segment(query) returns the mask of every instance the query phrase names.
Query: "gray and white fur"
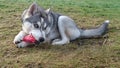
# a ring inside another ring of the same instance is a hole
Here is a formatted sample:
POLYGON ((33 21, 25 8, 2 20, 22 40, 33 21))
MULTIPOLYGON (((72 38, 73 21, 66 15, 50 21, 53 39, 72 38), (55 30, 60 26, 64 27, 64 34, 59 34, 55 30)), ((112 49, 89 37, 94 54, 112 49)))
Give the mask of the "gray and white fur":
POLYGON ((53 45, 62 45, 70 43, 71 40, 74 40, 78 38, 85 38, 98 37, 103 35, 107 30, 108 24, 109 24, 109 20, 107 20, 99 27, 95 29, 91 29, 85 30, 78 28, 74 21, 70 18, 71 17, 66 16, 53 12, 49 9, 45 10, 40 7, 35 3, 33 3, 30 7, 23 12, 22 17, 22 22, 23 20, 22 26, 22 30, 17 34, 19 35, 16 35, 13 42, 18 46, 16 47, 25 47, 31 44, 20 40, 24 39, 23 38, 23 37, 29 34, 31 34, 35 37, 36 41, 35 46, 37 43, 37 45, 41 43, 51 43, 53 45))

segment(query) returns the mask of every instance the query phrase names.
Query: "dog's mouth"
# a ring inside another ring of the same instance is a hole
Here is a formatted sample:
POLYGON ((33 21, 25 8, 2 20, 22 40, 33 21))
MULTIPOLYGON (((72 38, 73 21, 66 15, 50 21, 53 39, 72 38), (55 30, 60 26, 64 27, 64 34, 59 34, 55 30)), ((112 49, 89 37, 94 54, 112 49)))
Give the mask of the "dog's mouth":
POLYGON ((41 39, 40 37, 38 42, 36 39, 35 44, 39 44, 45 41, 45 39, 41 37, 41 39))
POLYGON ((36 38, 31 34, 28 35, 23 38, 23 41, 33 44, 36 44, 37 45, 43 42, 44 42, 45 39, 42 37, 38 38, 38 40, 36 40, 36 38))
POLYGON ((40 43, 40 42, 36 40, 34 44, 37 45, 41 44, 40 43))
POLYGON ((27 43, 38 45, 43 42, 44 42, 45 39, 42 37, 41 37, 37 40, 36 41, 35 37, 31 34, 24 36, 22 40, 15 42, 15 44, 18 44, 22 42, 23 41, 27 43))
MULTIPOLYGON (((39 41, 35 40, 35 42, 34 43, 30 43, 31 44, 39 45, 41 42, 39 42, 39 41)), ((23 40, 20 40, 20 41, 15 42, 15 44, 18 44, 21 43, 23 40)), ((28 41, 27 43, 29 43, 28 41)), ((26 41, 25 42, 26 42, 26 41)))

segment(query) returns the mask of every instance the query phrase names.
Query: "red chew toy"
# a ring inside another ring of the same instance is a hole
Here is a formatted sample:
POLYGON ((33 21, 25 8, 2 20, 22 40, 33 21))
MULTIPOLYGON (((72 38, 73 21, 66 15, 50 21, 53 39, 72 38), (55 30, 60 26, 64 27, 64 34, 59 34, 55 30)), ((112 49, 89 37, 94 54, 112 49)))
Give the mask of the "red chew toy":
POLYGON ((26 35, 23 39, 23 41, 30 43, 35 43, 36 40, 35 39, 31 33, 30 35, 26 35))

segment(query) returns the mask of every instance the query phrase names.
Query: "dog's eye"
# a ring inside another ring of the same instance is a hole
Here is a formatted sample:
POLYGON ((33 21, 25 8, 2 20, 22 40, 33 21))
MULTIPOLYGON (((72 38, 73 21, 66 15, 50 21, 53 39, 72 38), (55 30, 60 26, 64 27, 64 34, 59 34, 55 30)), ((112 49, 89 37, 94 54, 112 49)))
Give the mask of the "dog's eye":
POLYGON ((39 28, 39 25, 38 24, 34 24, 35 29, 36 28, 39 28))

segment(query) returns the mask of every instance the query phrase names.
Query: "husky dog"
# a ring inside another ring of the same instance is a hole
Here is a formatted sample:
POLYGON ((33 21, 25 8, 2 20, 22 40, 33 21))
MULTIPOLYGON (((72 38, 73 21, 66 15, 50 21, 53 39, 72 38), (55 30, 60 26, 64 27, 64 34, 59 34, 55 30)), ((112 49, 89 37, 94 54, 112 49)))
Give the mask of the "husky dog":
POLYGON ((52 44, 53 45, 62 45, 70 43, 71 40, 74 40, 78 38, 87 38, 96 37, 96 36, 98 37, 103 35, 107 30, 108 24, 109 24, 109 20, 107 20, 99 27, 95 29, 91 29, 85 30, 78 28, 74 21, 70 18, 70 17, 59 14, 54 12, 49 9, 45 10, 37 5, 36 3, 33 3, 30 7, 23 12, 22 17, 22 30, 17 34, 19 35, 16 35, 13 42, 18 46, 16 47, 25 47, 31 44, 23 41, 22 42, 23 37, 29 34, 32 34, 33 36, 36 40, 36 42, 34 44, 46 43, 47 42, 52 44))

